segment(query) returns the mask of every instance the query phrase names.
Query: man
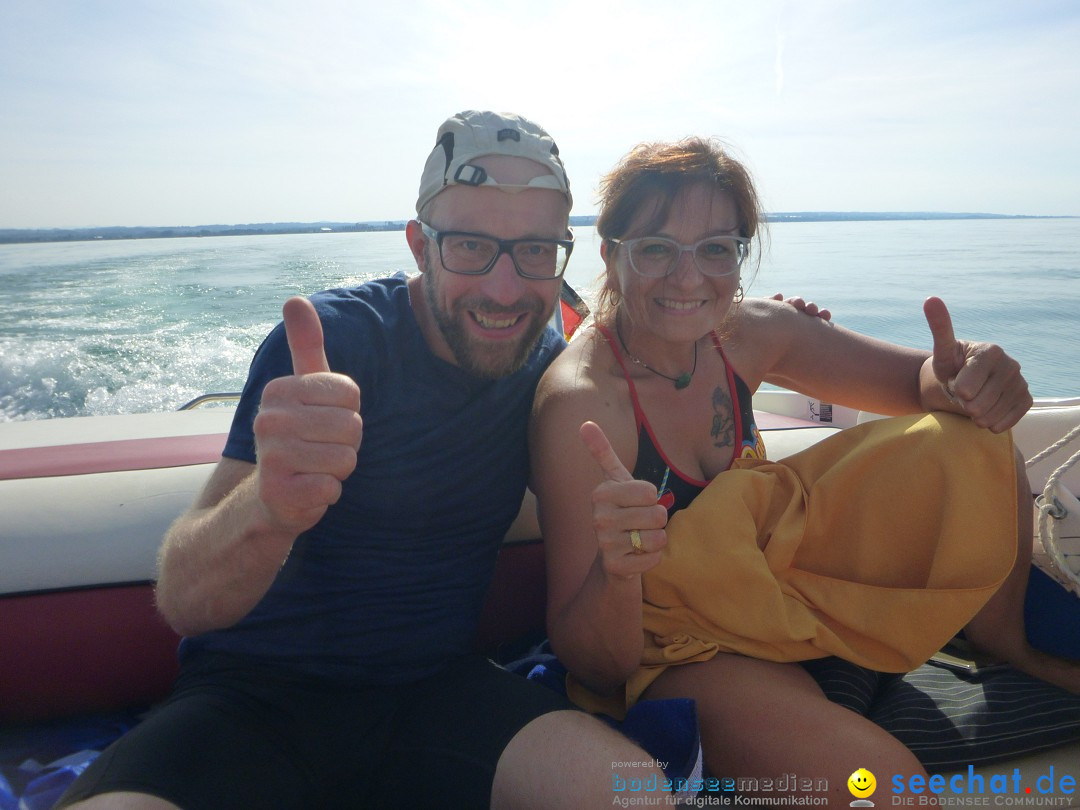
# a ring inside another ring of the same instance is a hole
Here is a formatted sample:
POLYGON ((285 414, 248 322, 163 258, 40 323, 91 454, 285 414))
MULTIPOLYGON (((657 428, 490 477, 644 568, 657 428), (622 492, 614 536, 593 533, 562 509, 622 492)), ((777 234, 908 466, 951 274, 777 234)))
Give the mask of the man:
POLYGON ((407 280, 403 275, 285 303, 284 320, 258 351, 221 461, 192 509, 171 527, 160 552, 157 597, 162 614, 183 636, 180 676, 171 699, 97 760, 61 801, 84 807, 583 807, 611 805, 612 762, 620 762, 619 774, 649 778, 648 754, 552 693, 498 668, 471 651, 477 615, 501 542, 521 503, 528 472, 525 428, 536 381, 564 342, 547 326, 573 244, 568 222, 572 194, 555 143, 539 126, 518 116, 468 111, 445 121, 423 172, 416 212, 405 233, 421 275, 407 280))

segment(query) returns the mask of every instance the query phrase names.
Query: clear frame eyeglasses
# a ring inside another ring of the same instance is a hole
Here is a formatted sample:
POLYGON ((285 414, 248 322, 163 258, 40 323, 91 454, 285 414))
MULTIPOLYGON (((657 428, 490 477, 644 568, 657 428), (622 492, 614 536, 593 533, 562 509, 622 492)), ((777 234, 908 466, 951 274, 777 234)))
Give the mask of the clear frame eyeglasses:
POLYGON ((668 237, 648 236, 624 240, 616 239, 609 240, 626 248, 631 268, 641 276, 653 278, 665 277, 673 272, 683 252, 691 252, 697 269, 705 276, 714 277, 727 276, 738 272, 749 253, 750 240, 744 237, 720 235, 707 237, 691 245, 683 245, 668 237))
POLYGON ((531 238, 527 239, 502 240, 480 234, 455 231, 437 231, 425 223, 419 221, 423 234, 436 242, 443 268, 450 272, 465 275, 482 275, 488 273, 504 253, 509 254, 518 275, 529 280, 552 280, 560 278, 564 273, 574 246, 573 232, 569 231, 569 239, 555 240, 531 238))

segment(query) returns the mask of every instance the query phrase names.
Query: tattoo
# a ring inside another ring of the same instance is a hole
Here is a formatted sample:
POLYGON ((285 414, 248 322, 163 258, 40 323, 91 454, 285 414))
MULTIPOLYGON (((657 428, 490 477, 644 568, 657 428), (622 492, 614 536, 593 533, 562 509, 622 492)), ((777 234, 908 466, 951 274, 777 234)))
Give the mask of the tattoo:
POLYGON ((714 391, 712 401, 714 411, 710 433, 713 438, 715 447, 722 448, 734 446, 734 416, 730 396, 724 386, 718 386, 714 391))

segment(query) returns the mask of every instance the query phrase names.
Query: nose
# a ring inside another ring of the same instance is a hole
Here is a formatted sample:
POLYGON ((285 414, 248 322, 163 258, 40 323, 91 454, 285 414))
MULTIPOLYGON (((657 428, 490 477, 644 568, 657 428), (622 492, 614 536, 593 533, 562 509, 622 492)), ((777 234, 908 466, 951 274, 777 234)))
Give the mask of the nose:
POLYGON ((488 273, 483 276, 483 293, 497 303, 509 306, 520 301, 526 290, 527 281, 518 274, 509 251, 504 250, 498 257, 495 264, 488 273))
POLYGON ((701 274, 697 267, 692 248, 681 248, 673 268, 668 276, 669 282, 688 287, 695 285, 699 282, 701 274))

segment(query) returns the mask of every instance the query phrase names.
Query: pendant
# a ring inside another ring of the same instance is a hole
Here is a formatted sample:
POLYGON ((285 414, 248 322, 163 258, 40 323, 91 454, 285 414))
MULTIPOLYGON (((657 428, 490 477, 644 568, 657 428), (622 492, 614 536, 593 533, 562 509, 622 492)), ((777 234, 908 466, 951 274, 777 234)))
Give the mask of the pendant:
POLYGON ((688 387, 691 381, 692 377, 691 373, 685 372, 673 381, 675 389, 680 390, 688 387))

